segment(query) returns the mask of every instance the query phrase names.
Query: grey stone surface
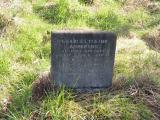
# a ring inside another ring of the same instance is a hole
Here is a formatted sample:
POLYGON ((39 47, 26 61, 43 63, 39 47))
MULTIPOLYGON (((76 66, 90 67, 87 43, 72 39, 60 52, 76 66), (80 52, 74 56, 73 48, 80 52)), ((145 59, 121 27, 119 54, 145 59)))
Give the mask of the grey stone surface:
POLYGON ((112 84, 113 70, 115 54, 116 44, 116 36, 114 33, 106 32, 86 32, 78 31, 74 32, 70 31, 58 31, 56 32, 52 32, 51 43, 51 74, 52 78, 54 81, 55 86, 60 87, 64 86, 65 87, 70 88, 85 89, 96 88, 94 89, 105 88, 110 87, 112 84))

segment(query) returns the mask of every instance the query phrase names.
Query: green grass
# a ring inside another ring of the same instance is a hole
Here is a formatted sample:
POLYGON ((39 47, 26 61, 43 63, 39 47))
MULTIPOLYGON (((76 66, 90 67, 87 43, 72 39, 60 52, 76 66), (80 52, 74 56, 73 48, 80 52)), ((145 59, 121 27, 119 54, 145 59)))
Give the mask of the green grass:
MULTIPOLYGON (((123 1, 111 0, 105 0, 101 2, 96 1, 94 5, 86 5, 70 0, 56 0, 46 5, 47 0, 39 0, 35 3, 31 3, 31 0, 24 0, 20 5, 13 8, 2 9, 0 16, 0 35, 3 35, 0 38, 0 111, 3 109, 3 100, 9 96, 12 96, 12 103, 5 114, 5 118, 0 112, 0 119, 15 120, 26 120, 35 115, 38 120, 42 120, 51 118, 55 120, 71 120, 94 119, 103 120, 107 119, 116 120, 120 119, 123 120, 150 120, 151 118, 155 119, 154 112, 146 102, 144 98, 149 94, 145 93, 146 88, 153 88, 152 83, 157 90, 160 86, 160 81, 159 77, 160 71, 160 54, 156 51, 150 49, 139 37, 145 33, 157 29, 160 24, 159 19, 159 13, 151 13, 150 10, 141 6, 136 11, 124 11, 125 6, 128 6, 123 1), (62 30, 68 29, 96 29, 116 32, 118 36, 116 56, 113 83, 113 90, 104 91, 91 94, 76 94, 69 90, 66 91, 63 89, 59 91, 55 91, 47 94, 42 101, 35 103, 31 100, 32 94, 32 84, 42 72, 50 70, 50 59, 51 55, 50 48, 50 31, 55 30, 62 30), (135 82, 139 83, 140 82, 145 83, 138 89, 144 94, 137 98, 129 94, 130 88, 135 85, 135 82), (131 32, 134 32, 138 38, 134 37, 130 38, 131 32), (8 24, 10 20, 12 24, 8 24), (145 79, 149 79, 146 83, 145 79), (139 100, 135 102, 136 98, 139 100)), ((159 102, 160 98, 158 91, 155 99, 159 102)))

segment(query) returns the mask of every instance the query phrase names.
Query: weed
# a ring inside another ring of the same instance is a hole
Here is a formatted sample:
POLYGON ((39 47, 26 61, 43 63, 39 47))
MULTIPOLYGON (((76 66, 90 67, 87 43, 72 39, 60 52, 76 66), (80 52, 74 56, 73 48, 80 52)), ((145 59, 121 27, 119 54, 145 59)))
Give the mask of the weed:
POLYGON ((10 71, 10 61, 9 63, 8 59, 3 56, 1 56, 0 61, 0 76, 2 76, 9 75, 10 71))

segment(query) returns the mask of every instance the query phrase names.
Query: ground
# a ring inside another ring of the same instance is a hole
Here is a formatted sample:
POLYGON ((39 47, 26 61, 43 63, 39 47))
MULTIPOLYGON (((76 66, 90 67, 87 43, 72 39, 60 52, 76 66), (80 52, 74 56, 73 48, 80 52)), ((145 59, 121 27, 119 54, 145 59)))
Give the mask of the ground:
POLYGON ((73 120, 105 120, 109 119, 114 120, 160 120, 160 52, 159 54, 160 46, 160 0, 138 0, 101 0, 103 1, 96 0, 91 4, 85 4, 85 2, 76 0, 1 0, 0 3, 0 84, 0 119, 5 120, 73 120), (51 84, 49 72, 50 68, 50 32, 54 30, 72 30, 76 29, 85 30, 101 30, 112 31, 116 33, 118 37, 114 70, 113 83, 112 87, 98 92, 83 93, 75 92, 71 90, 56 90, 51 84))

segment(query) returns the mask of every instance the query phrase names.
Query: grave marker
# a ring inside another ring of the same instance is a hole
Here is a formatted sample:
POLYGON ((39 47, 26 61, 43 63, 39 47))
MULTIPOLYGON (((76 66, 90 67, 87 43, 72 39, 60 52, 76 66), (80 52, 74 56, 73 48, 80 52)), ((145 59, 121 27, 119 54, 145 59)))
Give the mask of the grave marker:
POLYGON ((70 88, 78 88, 82 89, 89 88, 106 88, 111 86, 112 82, 115 53, 116 43, 116 36, 114 33, 106 32, 86 32, 78 31, 74 32, 68 31, 58 31, 56 32, 52 32, 51 49, 51 74, 52 78, 54 81, 55 86, 59 87, 64 86, 70 88))

